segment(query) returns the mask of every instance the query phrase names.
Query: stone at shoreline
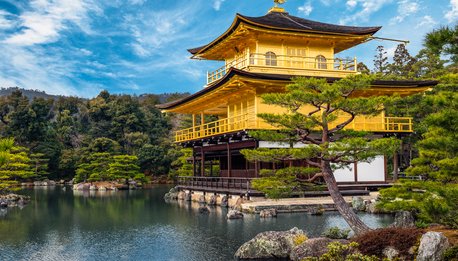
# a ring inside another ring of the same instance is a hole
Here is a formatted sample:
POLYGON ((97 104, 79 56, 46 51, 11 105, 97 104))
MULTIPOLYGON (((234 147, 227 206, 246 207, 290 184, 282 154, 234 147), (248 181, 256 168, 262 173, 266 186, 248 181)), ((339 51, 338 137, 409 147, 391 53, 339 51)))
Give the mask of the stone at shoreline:
POLYGON ((232 209, 228 211, 227 215, 227 219, 242 219, 244 215, 240 211, 233 209, 232 209))
POLYGON ((217 201, 217 199, 216 195, 212 195, 210 198, 208 205, 212 206, 216 205, 217 201))
POLYGON ((360 196, 353 196, 352 199, 352 208, 357 211, 365 211, 366 207, 366 205, 363 198, 360 196))
POLYGON ((323 215, 325 211, 324 207, 322 206, 324 205, 318 205, 314 206, 311 206, 309 209, 309 213, 312 215, 323 215))
POLYGON ((180 191, 177 196, 177 199, 180 200, 184 200, 185 198, 185 194, 187 194, 183 191, 180 191))
POLYGON ((200 214, 208 214, 210 211, 208 207, 206 206, 200 206, 198 210, 200 214))
POLYGON ((419 246, 418 250, 418 254, 416 258, 417 261, 438 261, 443 260, 444 253, 449 246, 448 239, 442 233, 438 232, 431 231, 422 235, 419 246))
POLYGON ((259 216, 260 214, 260 218, 270 218, 277 217, 277 210, 273 208, 269 208, 271 209, 265 209, 261 210, 259 216))
POLYGON ((305 232, 297 228, 294 228, 288 231, 269 231, 260 233, 253 238, 249 241, 245 243, 236 251, 235 256, 236 260, 244 260, 255 259, 259 260, 266 259, 279 259, 288 260, 291 252, 295 246, 295 240, 299 237, 306 237, 305 232))
POLYGON ((220 202, 221 207, 227 207, 229 206, 228 201, 228 196, 223 196, 221 200, 221 204, 220 202))
POLYGON ((373 200, 369 201, 366 205, 366 212, 373 214, 378 214, 382 212, 377 208, 377 204, 376 200, 373 200))
POLYGON ((234 204, 233 209, 240 211, 242 211, 242 207, 243 199, 244 198, 240 197, 236 200, 235 206, 234 204))
POLYGON ((21 207, 25 205, 30 202, 30 197, 28 196, 15 194, 9 193, 11 194, 4 195, 0 195, 0 207, 3 208, 20 206, 21 207))
POLYGON ((185 194, 185 201, 191 201, 192 199, 192 194, 189 192, 185 194))
POLYGON ((394 223, 389 227, 397 227, 401 228, 403 227, 407 228, 412 227, 416 227, 415 224, 415 220, 412 213, 408 211, 400 211, 395 213, 395 219, 394 223))
POLYGON ((167 201, 176 200, 178 199, 178 195, 179 191, 177 188, 174 187, 170 189, 169 192, 164 195, 164 200, 167 201))
POLYGON ((309 257, 319 257, 329 251, 327 247, 331 242, 338 242, 342 244, 348 244, 350 241, 343 239, 332 239, 324 237, 320 237, 318 238, 312 238, 307 240, 303 243, 293 248, 290 254, 290 259, 295 261, 298 260, 303 260, 309 257))
POLYGON ((206 204, 205 196, 204 195, 200 195, 202 196, 199 196, 198 203, 202 204, 206 204))

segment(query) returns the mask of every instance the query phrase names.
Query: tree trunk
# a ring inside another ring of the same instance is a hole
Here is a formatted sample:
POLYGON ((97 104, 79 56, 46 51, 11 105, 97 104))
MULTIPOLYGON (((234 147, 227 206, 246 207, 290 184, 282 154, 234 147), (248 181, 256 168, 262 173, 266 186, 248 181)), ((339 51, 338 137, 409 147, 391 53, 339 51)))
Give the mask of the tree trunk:
POLYGON ((327 185, 327 187, 331 197, 333 200, 337 209, 349 225, 356 235, 362 234, 370 230, 368 226, 362 222, 360 218, 357 216, 353 210, 344 199, 338 188, 337 183, 333 174, 329 161, 322 160, 321 166, 323 177, 327 185))

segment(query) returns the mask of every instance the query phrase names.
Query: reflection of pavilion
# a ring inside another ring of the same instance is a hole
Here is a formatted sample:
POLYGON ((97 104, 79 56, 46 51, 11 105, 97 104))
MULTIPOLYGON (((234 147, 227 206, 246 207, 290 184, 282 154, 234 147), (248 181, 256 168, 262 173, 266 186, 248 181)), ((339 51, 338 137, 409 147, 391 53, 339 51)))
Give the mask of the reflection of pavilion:
MULTIPOLYGON (((283 113, 281 108, 264 104, 260 95, 267 93, 284 91, 286 85, 290 83, 292 77, 299 76, 325 78, 330 83, 350 75, 358 74, 356 58, 346 59, 335 57, 338 53, 370 40, 381 27, 357 27, 328 24, 292 16, 282 8, 275 6, 266 15, 259 17, 251 17, 237 14, 232 24, 224 33, 208 44, 188 50, 194 59, 224 61, 224 66, 207 74, 207 85, 201 90, 185 98, 157 106, 165 112, 169 112, 192 115, 192 127, 175 132, 175 141, 185 147, 193 148, 193 177, 180 177, 180 187, 204 191, 238 194, 242 191, 246 192, 250 190, 250 179, 259 177, 259 169, 278 169, 287 165, 302 166, 307 165, 301 161, 274 163, 259 162, 253 163, 247 161, 240 153, 240 149, 259 148, 281 148, 287 145, 255 139, 249 136, 252 130, 276 129, 256 116, 260 113, 283 113), (205 117, 209 115, 216 116, 218 120, 206 122, 205 117)), ((375 117, 358 116, 346 129, 358 130, 371 132, 376 136, 408 134, 412 132, 412 117, 393 117, 383 112, 375 117)), ((388 179, 385 157, 379 156, 371 163, 357 163, 349 170, 340 170, 334 173, 338 182, 361 183, 385 183, 388 179)), ((368 90, 354 93, 353 97, 397 94, 404 96, 424 91, 437 83, 432 81, 380 81, 374 81, 368 90)), ((336 125, 347 120, 350 116, 343 113, 337 115, 336 125)), ((311 108, 304 108, 304 113, 311 112, 311 108)))

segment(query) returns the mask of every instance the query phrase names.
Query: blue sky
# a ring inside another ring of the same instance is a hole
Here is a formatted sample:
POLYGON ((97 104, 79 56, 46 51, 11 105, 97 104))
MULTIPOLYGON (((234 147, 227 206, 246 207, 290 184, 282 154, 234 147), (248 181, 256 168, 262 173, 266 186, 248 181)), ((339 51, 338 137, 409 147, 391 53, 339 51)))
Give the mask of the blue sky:
MULTIPOLYGON (((221 65, 216 62, 190 60, 186 49, 206 44, 226 30, 237 12, 250 16, 263 16, 273 4, 272 0, 76 0, 0 0, 0 87, 18 86, 29 89, 40 89, 52 94, 74 95, 91 98, 104 89, 114 93, 135 93, 194 92, 200 90, 205 83, 205 74, 221 65)), ((382 25, 382 30, 375 36, 410 40, 409 51, 415 55, 420 48, 424 34, 442 25, 454 25, 458 20, 458 0, 290 0, 283 6, 290 14, 318 21, 340 24, 365 26, 382 25)), ((373 41, 341 53, 340 57, 355 57, 371 66, 376 45, 384 45, 391 55, 397 44, 390 42, 373 41)))

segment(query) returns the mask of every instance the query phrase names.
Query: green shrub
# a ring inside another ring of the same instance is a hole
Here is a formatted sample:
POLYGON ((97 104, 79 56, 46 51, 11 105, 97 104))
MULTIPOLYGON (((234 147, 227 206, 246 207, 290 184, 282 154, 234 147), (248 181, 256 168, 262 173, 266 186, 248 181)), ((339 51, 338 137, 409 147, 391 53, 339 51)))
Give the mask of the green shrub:
POLYGON ((101 178, 99 174, 91 174, 89 178, 88 179, 89 182, 92 182, 101 181, 101 178))
POLYGON ((358 253, 358 245, 356 242, 352 242, 349 244, 344 244, 337 242, 331 242, 327 247, 329 251, 320 257, 309 257, 304 260, 307 261, 379 261, 380 259, 375 256, 370 256, 358 253))
POLYGON ((446 250, 446 252, 444 254, 444 261, 457 261, 458 259, 458 245, 456 245, 446 250))
POLYGON ((331 227, 322 234, 322 236, 333 239, 347 239, 349 234, 351 230, 349 229, 341 229, 338 227, 331 227))

